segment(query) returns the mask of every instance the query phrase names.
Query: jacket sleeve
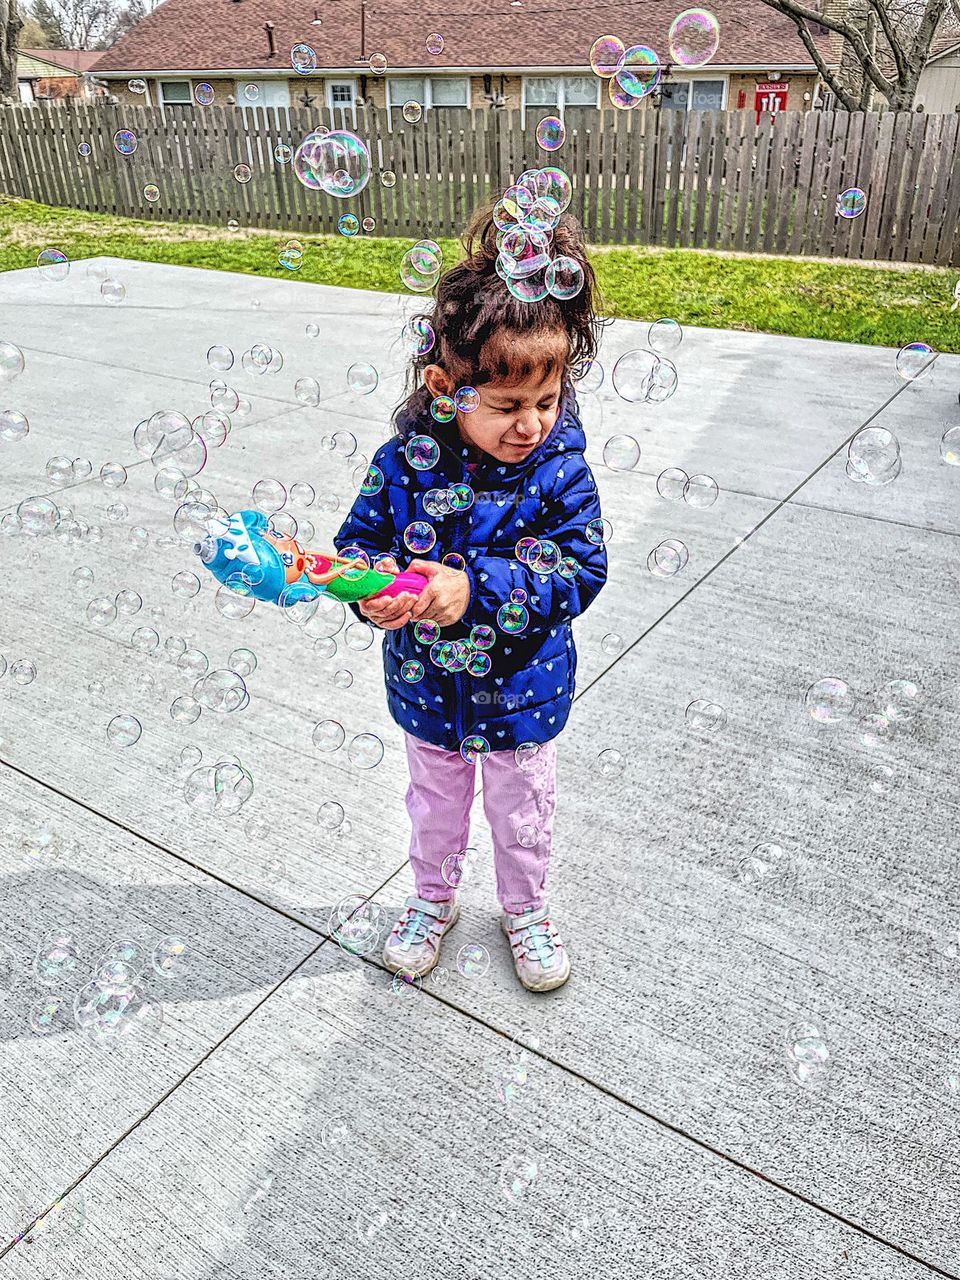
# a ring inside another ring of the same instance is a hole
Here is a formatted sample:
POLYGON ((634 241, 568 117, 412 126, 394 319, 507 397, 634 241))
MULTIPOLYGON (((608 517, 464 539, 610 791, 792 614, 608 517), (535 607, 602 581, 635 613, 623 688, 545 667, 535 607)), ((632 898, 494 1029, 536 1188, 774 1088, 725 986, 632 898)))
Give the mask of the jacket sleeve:
MULTIPOLYGON (((402 551, 394 514, 390 509, 390 486, 387 479, 377 493, 370 495, 358 494, 350 510, 333 539, 338 556, 346 547, 356 547, 368 553, 372 564, 379 555, 392 555, 399 565, 402 551)), ((386 474, 391 462, 383 457, 384 447, 374 455, 374 463, 386 474)), ((361 613, 355 601, 347 604, 357 618, 372 626, 376 626, 361 613)))
POLYGON ((605 546, 589 540, 585 530, 589 522, 601 517, 599 498, 593 474, 582 455, 575 455, 564 460, 559 487, 545 498, 543 518, 531 533, 542 539, 556 543, 563 557, 571 557, 581 566, 575 575, 567 577, 556 571, 546 574, 538 572, 514 557, 481 555, 471 558, 467 552, 467 568, 471 589, 470 604, 459 625, 468 628, 485 623, 503 634, 497 623, 497 614, 502 605, 509 602, 511 592, 518 588, 526 592, 529 621, 521 636, 542 633, 583 613, 606 583, 608 564, 605 546))

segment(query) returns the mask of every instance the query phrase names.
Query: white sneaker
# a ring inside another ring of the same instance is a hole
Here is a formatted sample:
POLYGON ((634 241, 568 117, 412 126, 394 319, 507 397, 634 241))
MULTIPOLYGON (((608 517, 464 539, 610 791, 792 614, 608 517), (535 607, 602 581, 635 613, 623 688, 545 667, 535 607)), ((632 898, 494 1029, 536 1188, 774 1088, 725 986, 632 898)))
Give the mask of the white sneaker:
POLYGON ((549 919, 548 907, 544 906, 538 910, 528 909, 521 914, 514 916, 504 913, 501 918, 501 927, 510 943, 516 973, 522 985, 529 991, 544 992, 558 988, 568 980, 571 966, 564 944, 556 928, 549 919))
POLYGON ((383 950, 383 961, 388 971, 412 970, 424 978, 438 963, 442 938, 459 918, 459 905, 456 901, 433 903, 412 895, 406 899, 404 910, 391 931, 383 950))

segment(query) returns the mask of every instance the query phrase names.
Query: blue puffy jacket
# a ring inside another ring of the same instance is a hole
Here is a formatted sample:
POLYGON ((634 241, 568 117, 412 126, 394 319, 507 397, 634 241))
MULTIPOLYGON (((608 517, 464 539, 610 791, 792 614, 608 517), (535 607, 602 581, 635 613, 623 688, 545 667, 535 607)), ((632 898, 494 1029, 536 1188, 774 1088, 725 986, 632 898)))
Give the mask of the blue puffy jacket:
MULTIPOLYGON (((606 547, 587 535, 586 525, 601 518, 596 482, 584 456, 586 441, 572 389, 565 393, 558 419, 546 439, 521 462, 507 465, 486 454, 473 471, 468 469, 469 449, 461 440, 455 421, 438 425, 425 410, 428 402, 420 395, 421 415, 407 412, 398 417, 399 433, 378 449, 372 463, 382 471, 385 483, 377 494, 358 497, 334 539, 337 551, 358 546, 372 557, 389 553, 403 570, 414 558, 438 560, 455 551, 464 557, 471 590, 467 612, 457 624, 439 630, 441 640, 467 639, 473 626, 484 623, 496 632, 489 671, 481 676, 445 670, 431 662, 429 645, 416 642, 413 623, 384 633, 383 650, 388 709, 394 720, 412 736, 454 752, 468 735, 482 734, 493 751, 512 749, 525 742, 544 743, 557 736, 567 721, 575 686, 576 654, 570 621, 585 610, 607 581, 606 547), (524 536, 549 540, 580 565, 574 576, 537 572, 516 558, 515 546, 524 536), (470 485, 475 497, 469 509, 435 517, 423 512, 422 498, 429 488, 448 488, 459 483, 470 485), (405 444, 415 434, 428 434, 442 446, 435 468, 417 471, 405 459, 405 444), (529 623, 518 635, 505 632, 498 626, 498 612, 518 587, 526 592, 529 623), (429 521, 438 539, 430 552, 416 557, 403 544, 404 529, 415 520, 429 521), (416 659, 424 666, 423 678, 411 684, 400 674, 404 662, 416 659)), ((349 605, 360 619, 358 605, 349 605)))

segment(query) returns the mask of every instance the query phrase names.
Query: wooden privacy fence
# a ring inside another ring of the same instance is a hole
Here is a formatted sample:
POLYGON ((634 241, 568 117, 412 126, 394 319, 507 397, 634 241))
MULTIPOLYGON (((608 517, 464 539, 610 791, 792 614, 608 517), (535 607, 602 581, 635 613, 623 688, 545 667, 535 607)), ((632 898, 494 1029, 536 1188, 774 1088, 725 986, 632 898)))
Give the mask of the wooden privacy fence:
POLYGON ((565 144, 554 154, 540 151, 535 136, 538 113, 457 109, 428 110, 416 125, 369 108, 351 112, 307 109, 66 105, 0 108, 0 191, 50 204, 151 219, 269 228, 281 231, 332 232, 344 211, 375 220, 374 234, 411 237, 458 235, 474 207, 499 192, 526 168, 557 164, 573 179, 573 210, 582 220, 591 243, 641 244, 960 265, 960 115, 930 116, 919 113, 784 113, 757 123, 749 112, 567 110, 565 144), (356 197, 344 200, 306 189, 276 156, 277 145, 292 147, 319 125, 351 128, 367 141, 373 165, 369 185, 356 197), (836 216, 837 195, 854 185, 866 191, 866 211, 853 221, 836 216), (139 142, 133 155, 120 155, 112 142, 117 129, 133 130, 139 142), (249 164, 254 176, 245 184, 233 177, 237 164, 249 164), (149 183, 159 188, 159 199, 150 203, 143 194, 149 183), (384 172, 396 174, 395 186, 384 185, 384 172))

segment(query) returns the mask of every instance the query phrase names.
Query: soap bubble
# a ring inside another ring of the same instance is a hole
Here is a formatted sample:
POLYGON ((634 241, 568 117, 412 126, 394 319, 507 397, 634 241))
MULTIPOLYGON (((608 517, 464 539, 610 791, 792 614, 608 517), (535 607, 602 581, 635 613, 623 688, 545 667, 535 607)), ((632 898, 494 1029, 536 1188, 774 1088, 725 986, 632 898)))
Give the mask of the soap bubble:
POLYGON ((199 813, 231 816, 237 814, 253 793, 254 787, 252 776, 238 761, 223 761, 214 766, 205 766, 192 770, 184 785, 184 798, 190 807, 199 813))
POLYGON ((960 426, 954 426, 945 431, 940 442, 940 455, 943 462, 952 466, 960 466, 960 426))
POLYGON ((15 443, 24 439, 29 433, 29 422, 25 415, 12 409, 0 410, 0 440, 10 443, 15 443))
POLYGON ((348 748, 348 758, 355 767, 363 769, 370 769, 376 767, 383 760, 384 748, 382 741, 374 733, 362 733, 354 737, 351 741, 348 748))
POLYGON ((838 195, 836 205, 836 215, 849 221, 858 217, 866 210, 867 198, 865 192, 858 188, 854 187, 845 190, 838 195))
POLYGON ((370 157, 366 144, 354 134, 346 130, 334 130, 324 134, 312 133, 301 142, 294 156, 293 170, 302 185, 311 190, 323 190, 326 194, 340 198, 356 196, 368 184, 370 173, 370 157))
POLYGON ((175 978, 183 976, 188 964, 189 945, 184 938, 178 935, 170 935, 163 938, 156 944, 151 958, 152 968, 157 975, 164 978, 175 978))
POLYGON ((625 49, 623 42, 614 36, 606 35, 598 38, 591 47, 589 58, 592 69, 600 77, 609 79, 614 76, 623 64, 625 49))
POLYGON ((356 215, 352 213, 343 213, 338 220, 338 230, 340 234, 349 237, 356 236, 360 230, 360 222, 356 215))
POLYGON ((70 263, 66 255, 62 250, 55 248, 48 248, 40 251, 37 258, 38 274, 46 281, 58 283, 66 279, 70 270, 70 263))
POLYGON ((315 747, 320 750, 326 752, 335 751, 341 747, 345 739, 345 732, 342 726, 335 720, 325 720, 319 722, 315 727, 312 734, 312 740, 315 747))
POLYGON ((712 507, 717 501, 719 494, 719 488, 716 482, 712 477, 703 474, 690 477, 684 486, 682 493, 683 502, 696 509, 706 509, 712 507))
POLYGON ((121 129, 115 132, 113 139, 114 146, 118 153, 125 156, 133 154, 136 150, 138 145, 138 140, 136 135, 131 130, 121 129))
POLYGON ((301 75, 310 75, 318 66, 316 51, 307 44, 299 43, 293 46, 291 50, 291 65, 294 71, 301 75))
POLYGON ((10 674, 16 683, 23 686, 33 683, 37 675, 37 668, 33 660, 21 658, 10 664, 10 674))
POLYGON ((489 968, 490 958, 487 948, 479 942, 470 942, 461 947, 457 954, 456 965, 458 972, 466 978, 475 979, 483 976, 489 968))
POLYGON ((546 268, 544 282, 549 294, 561 300, 569 300, 581 292, 584 284, 584 272, 580 262, 569 256, 559 255, 552 259, 546 268))
POLYGON ((12 381, 23 372, 25 365, 23 353, 15 344, 6 340, 0 340, 0 383, 12 381))
POLYGON ((634 437, 626 435, 617 435, 607 440, 603 450, 603 461, 608 468, 615 471, 629 471, 635 468, 640 459, 641 453, 640 446, 634 437))
POLYGON ((536 1159, 529 1153, 509 1155, 501 1167, 499 1175, 499 1183, 502 1193, 510 1204, 520 1204, 528 1197, 538 1178, 538 1165, 536 1159))
POLYGON ((419 434, 410 438, 405 446, 404 453, 406 460, 415 470, 422 471, 431 469, 436 466, 439 459, 440 451, 439 444, 430 436, 419 434))
POLYGON ((905 722, 914 718, 922 703, 922 694, 919 686, 911 681, 903 679, 894 679, 884 684, 874 695, 874 701, 880 714, 889 721, 905 722))
POLYGON ((350 366, 347 372, 347 384, 350 390, 357 394, 367 395, 376 390, 379 380, 379 376, 376 369, 367 362, 356 362, 350 366))
POLYGON ((60 524, 61 517, 58 507, 49 498, 35 497, 22 500, 16 510, 22 531, 32 536, 44 536, 54 533, 60 524))
POLYGON ((616 73, 616 82, 625 92, 635 97, 642 97, 651 92, 659 82, 662 70, 658 56, 651 48, 643 45, 636 45, 626 50, 620 69, 616 73))
POLYGON ((335 830, 343 824, 345 813, 343 806, 335 801, 326 801, 319 806, 317 813, 317 820, 318 824, 328 830, 335 830))
POLYGON ((46 937, 39 945, 34 958, 33 969, 38 982, 46 986, 57 986, 69 981, 75 972, 80 959, 80 951, 74 939, 66 932, 57 932, 46 937))
POLYGON ((249 700, 249 695, 243 678, 235 671, 227 669, 218 669, 208 673, 194 686, 194 694, 202 705, 208 710, 230 714, 246 707, 249 700))
POLYGON ((468 848, 448 855, 443 859, 440 869, 442 880, 450 887, 456 889, 467 879, 472 872, 476 864, 478 855, 476 849, 468 848))
POLYGON ((287 491, 282 482, 276 479, 262 479, 255 484, 252 491, 252 496, 255 507, 264 514, 271 515, 279 511, 285 506, 287 499, 287 491))
POLYGON ((382 170, 380 174, 380 181, 382 186, 389 189, 395 187, 397 180, 396 173, 392 170, 382 170))
POLYGON ((102 465, 99 475, 101 483, 110 488, 120 488, 126 483, 128 477, 126 469, 120 462, 107 462, 102 465))
MULTIPOLYGON (((54 1034, 67 1031, 71 1029, 70 1006, 66 999, 54 996, 49 996, 43 998, 32 1006, 29 1016, 29 1023, 32 1031, 39 1035, 54 1034)), ((44 1219, 33 1228, 34 1236, 44 1219)))
POLYGON ((235 360, 234 352, 229 346, 218 344, 210 347, 207 352, 206 357, 207 362, 210 367, 220 372, 227 372, 233 367, 235 360))
POLYGON ((413 100, 409 100, 402 105, 401 113, 404 120, 408 123, 418 123, 422 119, 423 113, 423 108, 421 104, 413 100))
POLYGON ((111 745, 120 748, 127 748, 133 745, 140 739, 142 732, 142 725, 133 715, 121 714, 114 717, 107 725, 106 736, 111 745))
POLYGON ((811 1023, 795 1023, 787 1031, 785 1037, 785 1054, 787 1071, 793 1080, 804 1087, 812 1088, 824 1085, 830 1069, 831 1054, 821 1027, 811 1023))
POLYGON ((847 452, 846 473, 851 480, 873 487, 880 487, 890 483, 898 477, 902 468, 899 439, 886 429, 879 427, 866 427, 857 433, 850 442, 847 452))
POLYGON ((376 75, 383 75, 387 67, 387 60, 384 54, 380 53, 375 53, 369 56, 368 63, 371 71, 376 75))
POLYGON ((102 596, 91 600, 87 606, 85 613, 88 621, 93 625, 101 627, 108 626, 116 620, 118 612, 115 601, 108 597, 102 596))
POLYGON ((738 860, 735 871, 740 883, 749 886, 757 883, 791 879, 793 869, 789 856, 781 846, 773 842, 763 842, 754 847, 749 855, 744 855, 738 860))
POLYGON ((666 579, 674 576, 684 568, 688 560, 688 551, 684 543, 677 539, 666 539, 657 545, 649 554, 647 560, 647 569, 655 576, 666 579))
POLYGON ((439 277, 442 263, 440 258, 433 248, 421 243, 406 251, 401 259, 400 276, 403 283, 411 292, 424 293, 432 289, 439 277))
POLYGON ((454 396, 455 407, 459 412, 470 413, 476 411, 479 407, 481 398, 479 392, 471 386, 465 386, 458 389, 454 396))
POLYGON ((113 304, 119 304, 125 299, 126 293, 126 289, 122 282, 112 279, 108 279, 103 281, 100 287, 101 296, 106 303, 113 304))
POLYGON ((258 661, 256 654, 250 649, 242 647, 232 651, 228 659, 229 668, 245 680, 257 669, 258 661))
POLYGON ((679 348, 683 340, 683 331, 681 325, 675 320, 664 318, 653 322, 648 329, 648 345, 651 350, 660 355, 665 355, 679 348))
POLYGON ((934 354, 933 350, 928 344, 920 342, 913 342, 901 348, 896 357, 896 370, 899 376, 905 381, 914 381, 927 371, 933 362, 934 354))
POLYGON ((159 187, 153 183, 147 183, 143 189, 143 196, 149 203, 157 202, 160 198, 161 193, 159 187))
POLYGON ((719 23, 712 13, 704 9, 688 9, 677 15, 670 25, 668 41, 672 61, 687 69, 701 68, 716 55, 719 43, 719 23))
POLYGON ((685 720, 688 726, 695 732, 703 734, 712 734, 723 728, 726 722, 726 710, 718 704, 705 699, 695 699, 687 707, 685 713, 685 720))
POLYGON ((817 723, 826 724, 838 723, 849 718, 856 706, 856 695, 847 682, 835 677, 828 677, 819 680, 810 685, 804 696, 804 705, 806 710, 817 723))
POLYGON ((565 128, 561 118, 554 116, 549 116, 540 120, 536 127, 536 140, 541 149, 551 152, 558 149, 563 144, 565 137, 565 128))
POLYGON ((436 32, 428 35, 425 42, 426 51, 433 56, 437 56, 443 51, 444 45, 444 39, 441 34, 436 32))
POLYGON ((653 352, 645 349, 638 349, 623 353, 616 362, 612 372, 612 380, 615 391, 623 399, 632 403, 639 403, 648 399, 653 380, 661 364, 660 358, 653 352))
POLYGON ((211 105, 215 99, 215 92, 212 86, 206 82, 201 82, 195 86, 194 93, 195 101, 202 106, 211 105))

